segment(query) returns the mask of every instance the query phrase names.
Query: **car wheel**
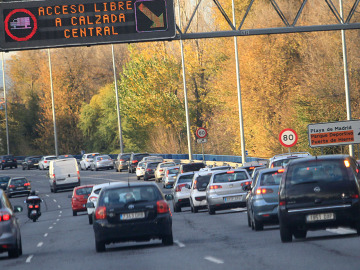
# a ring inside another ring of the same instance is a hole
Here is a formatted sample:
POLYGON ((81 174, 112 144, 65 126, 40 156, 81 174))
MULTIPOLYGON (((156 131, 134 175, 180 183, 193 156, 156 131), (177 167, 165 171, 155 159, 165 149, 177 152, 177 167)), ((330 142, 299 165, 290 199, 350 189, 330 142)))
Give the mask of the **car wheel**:
POLYGON ((146 181, 148 180, 148 178, 144 176, 143 180, 146 181))
POLYGON ((17 241, 16 244, 14 247, 14 248, 8 250, 8 257, 11 258, 18 258, 20 255, 20 249, 19 244, 17 241))
POLYGON ((17 168, 17 165, 15 165, 15 168, 17 168))
POLYGON ((22 166, 22 170, 25 170, 25 166, 22 166))
POLYGON ((30 167, 28 165, 27 170, 30 170, 30 167))
POLYGON ((209 206, 208 207, 208 211, 210 215, 214 215, 215 213, 215 209, 213 207, 209 206))
POLYGON ((100 169, 96 168, 95 167, 95 171, 98 171, 100 169))
POLYGON ((172 245, 173 245, 173 237, 172 232, 171 234, 163 237, 162 240, 162 244, 167 246, 172 245))
POLYGON ((257 231, 262 231, 263 229, 263 223, 261 221, 257 221, 254 217, 254 230, 257 231))
POLYGON ((93 222, 92 215, 88 215, 89 224, 91 224, 89 225, 93 224, 93 222))
POLYGON ((55 193, 57 193, 57 189, 55 185, 54 184, 53 191, 55 193))
POLYGON ((8 194, 7 197, 10 198, 13 196, 10 194, 8 194))
POLYGON ((248 226, 251 227, 251 222, 249 214, 249 211, 247 211, 247 216, 248 226))
POLYGON ((137 176, 137 180, 140 180, 140 178, 141 177, 137 176))
POLYGON ((73 212, 73 216, 77 216, 77 212, 75 211, 71 211, 73 212))
POLYGON ((293 231, 294 238, 297 239, 302 239, 306 238, 307 232, 306 230, 299 230, 297 229, 293 231))
MULTIPOLYGON (((119 172, 118 168, 116 166, 115 168, 115 172, 119 172)), ((121 171, 120 170, 120 172, 121 172, 121 171)))
POLYGON ((83 171, 84 170, 81 164, 80 165, 80 170, 83 171))
POLYGON ((94 168, 92 167, 90 167, 91 171, 94 171, 94 168))
POLYGON ((23 253, 22 248, 22 241, 20 237, 19 253, 20 257, 23 253))
POLYGON ((174 212, 181 212, 181 208, 176 202, 174 205, 174 212))
POLYGON ((284 243, 293 241, 292 240, 292 233, 289 227, 284 224, 285 223, 280 222, 280 233, 281 241, 284 243))
POLYGON ((4 166, 2 164, 1 169, 4 170, 4 166))
POLYGON ((95 237, 95 242, 96 252, 104 252, 106 250, 105 245, 106 244, 102 241, 98 241, 95 237))
POLYGON ((193 212, 196 213, 198 213, 198 207, 194 206, 193 208, 193 212))

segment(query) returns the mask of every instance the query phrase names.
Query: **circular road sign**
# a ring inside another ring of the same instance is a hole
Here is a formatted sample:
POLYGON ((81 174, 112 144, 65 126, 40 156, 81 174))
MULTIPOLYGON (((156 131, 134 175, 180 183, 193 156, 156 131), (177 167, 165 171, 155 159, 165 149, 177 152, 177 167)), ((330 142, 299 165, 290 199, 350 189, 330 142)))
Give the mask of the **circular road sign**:
POLYGON ((207 135, 207 131, 206 129, 201 127, 202 128, 198 128, 196 131, 196 136, 201 139, 201 138, 205 138, 207 135))
POLYGON ((298 136, 296 132, 292 129, 285 129, 281 131, 279 135, 279 140, 281 144, 285 147, 292 147, 296 144, 298 140, 298 136))
POLYGON ((34 36, 36 32, 38 27, 37 20, 33 13, 26 9, 15 9, 10 12, 6 17, 4 22, 5 26, 5 31, 10 38, 16 41, 26 41, 30 39, 34 36))

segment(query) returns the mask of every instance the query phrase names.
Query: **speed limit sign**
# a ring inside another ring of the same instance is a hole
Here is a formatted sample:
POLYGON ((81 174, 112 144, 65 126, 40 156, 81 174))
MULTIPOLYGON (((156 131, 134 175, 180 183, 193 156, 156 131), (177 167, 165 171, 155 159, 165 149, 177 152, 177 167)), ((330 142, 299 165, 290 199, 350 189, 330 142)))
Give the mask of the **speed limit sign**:
POLYGON ((285 147, 292 147, 297 143, 298 137, 297 133, 292 129, 285 129, 281 131, 279 135, 279 140, 281 144, 285 147))
POLYGON ((201 139, 206 137, 207 135, 207 130, 204 128, 201 127, 197 129, 196 132, 196 136, 201 139))

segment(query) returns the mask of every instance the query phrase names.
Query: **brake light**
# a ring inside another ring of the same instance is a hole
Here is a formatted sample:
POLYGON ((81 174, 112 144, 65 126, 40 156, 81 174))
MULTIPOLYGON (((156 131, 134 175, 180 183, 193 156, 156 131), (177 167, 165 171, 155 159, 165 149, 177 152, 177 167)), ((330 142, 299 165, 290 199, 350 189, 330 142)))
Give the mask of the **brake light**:
POLYGON ((104 206, 98 206, 100 207, 96 208, 95 215, 95 219, 99 220, 102 219, 106 219, 106 207, 104 206))
POLYGON ((15 188, 15 185, 9 185, 9 188, 15 188))
POLYGON ((256 168, 255 167, 251 167, 248 169, 252 170, 256 168))
POLYGON ((80 180, 80 173, 81 172, 77 171, 77 176, 79 182, 80 180))
POLYGON ((359 195, 357 194, 352 194, 350 197, 353 199, 359 199, 359 195))
POLYGON ((273 190, 271 189, 262 188, 258 188, 256 191, 256 195, 265 194, 273 193, 273 190))
POLYGON ((193 189, 197 189, 197 180, 195 180, 194 183, 193 187, 195 188, 193 189))
POLYGON ((169 171, 166 171, 166 176, 170 175, 169 174, 169 171))
POLYGON ((132 163, 137 163, 139 161, 137 160, 133 160, 132 163))
POLYGON ((181 184, 177 186, 176 187, 175 192, 180 192, 183 187, 185 187, 186 184, 181 184))
POLYGON ((163 169, 160 169, 159 172, 163 172, 163 169))
POLYGON ((252 181, 249 181, 241 183, 241 186, 248 185, 252 183, 252 181))
POLYGON ((124 159, 120 159, 119 161, 126 161, 124 159))
POLYGON ((0 212, 0 222, 2 221, 6 221, 10 220, 11 216, 9 213, 5 212, 0 212))
POLYGON ((29 205, 29 208, 32 209, 33 207, 33 205, 29 205))
POLYGON ((279 169, 278 172, 280 173, 282 173, 286 170, 284 169, 279 169))
POLYGON ((146 169, 146 171, 152 171, 152 169, 146 169))
POLYGON ((44 162, 45 163, 47 163, 46 159, 44 162))
POLYGON ((220 185, 212 185, 208 188, 213 189, 219 189, 223 187, 220 185))
POLYGON ((35 208, 39 208, 39 205, 35 205, 35 208))
POLYGON ((181 169, 181 173, 184 173, 183 169, 182 171, 181 169))
POLYGON ((6 160, 2 160, 3 164, 5 161, 6 160))
POLYGON ((55 178, 55 174, 53 174, 53 178, 55 178))
POLYGON ((89 201, 94 202, 96 202, 97 198, 96 196, 91 196, 89 199, 89 201))
POLYGON ((271 168, 274 168, 274 165, 272 163, 271 168))
POLYGON ((162 200, 161 201, 157 201, 157 213, 160 214, 168 213, 169 211, 169 207, 166 201, 162 200))
POLYGON ((24 186, 30 186, 30 183, 25 183, 24 186))
POLYGON ((233 174, 235 172, 233 171, 228 171, 225 173, 229 174, 233 174))
POLYGON ((279 205, 281 206, 285 206, 286 204, 286 202, 284 201, 279 201, 279 205))
POLYGON ((350 162, 348 160, 344 160, 345 167, 349 168, 350 166, 350 162))
POLYGON ((15 157, 14 159, 14 163, 16 161, 15 157))

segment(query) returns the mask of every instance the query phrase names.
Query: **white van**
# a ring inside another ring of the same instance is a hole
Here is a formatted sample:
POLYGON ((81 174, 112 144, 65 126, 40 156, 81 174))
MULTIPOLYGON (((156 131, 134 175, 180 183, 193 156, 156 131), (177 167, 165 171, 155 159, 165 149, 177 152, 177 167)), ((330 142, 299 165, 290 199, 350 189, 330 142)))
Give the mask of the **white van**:
POLYGON ((77 160, 74 158, 69 158, 67 159, 51 160, 49 167, 49 175, 50 191, 56 193, 60 189, 67 189, 75 187, 80 185, 80 175, 77 160))

